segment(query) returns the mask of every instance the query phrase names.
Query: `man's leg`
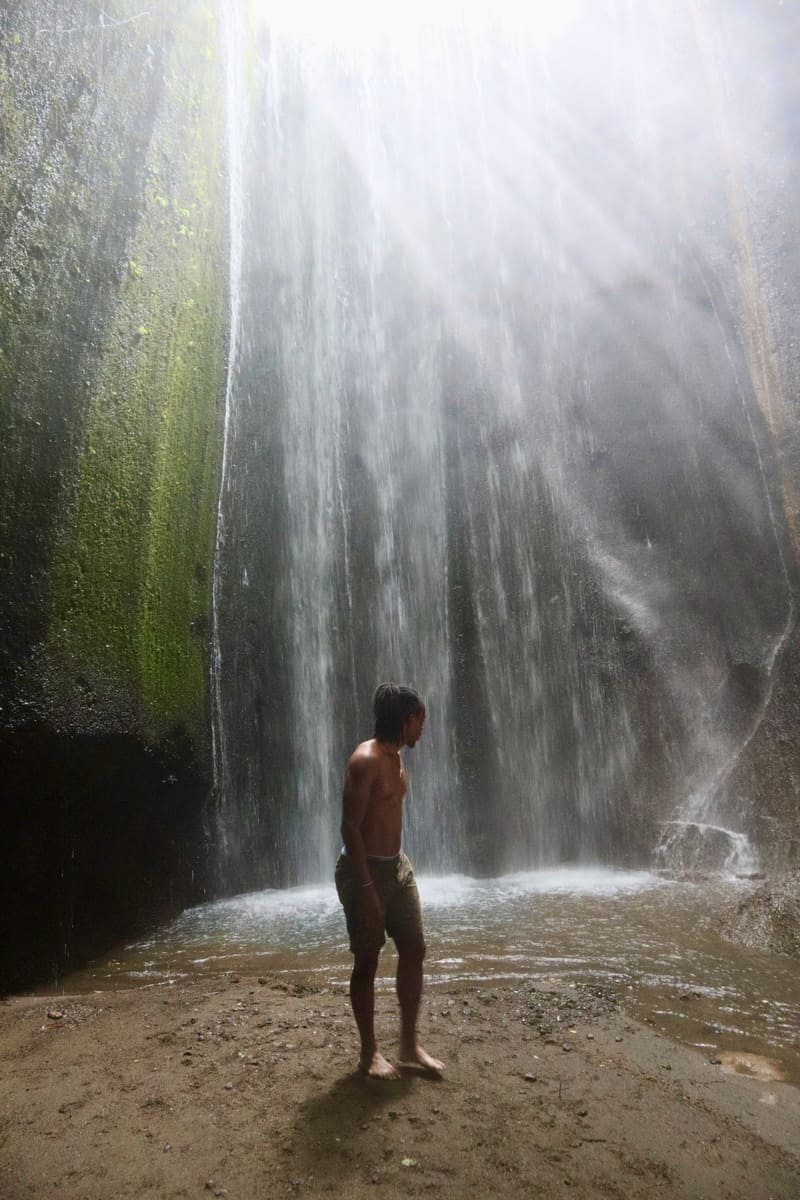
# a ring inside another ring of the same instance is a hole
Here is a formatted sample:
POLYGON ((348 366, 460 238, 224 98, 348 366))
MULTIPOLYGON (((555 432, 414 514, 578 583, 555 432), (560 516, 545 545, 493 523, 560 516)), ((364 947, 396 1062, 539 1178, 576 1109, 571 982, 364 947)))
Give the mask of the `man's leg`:
POLYGON ((399 1076, 394 1067, 378 1052, 374 1030, 374 983, 379 953, 378 949, 365 951, 356 951, 350 986, 350 999, 361 1042, 359 1070, 372 1077, 396 1080, 399 1076))
POLYGON ((408 938, 396 938, 398 961, 396 982, 401 1018, 400 1059, 401 1063, 414 1063, 436 1074, 443 1074, 445 1064, 431 1057, 421 1046, 418 1039, 417 1025, 422 989, 425 945, 421 938, 413 936, 408 938))

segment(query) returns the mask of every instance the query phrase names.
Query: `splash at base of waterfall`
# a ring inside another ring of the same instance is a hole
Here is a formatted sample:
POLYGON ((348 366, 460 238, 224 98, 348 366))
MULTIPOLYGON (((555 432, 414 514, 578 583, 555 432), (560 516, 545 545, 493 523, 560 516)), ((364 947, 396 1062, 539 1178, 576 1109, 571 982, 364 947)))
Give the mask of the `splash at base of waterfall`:
POLYGON ((713 824, 689 820, 673 820, 664 823, 664 832, 655 853, 655 864, 657 868, 671 874, 705 876, 716 873, 730 876, 750 878, 759 872, 758 857, 746 834, 713 824))

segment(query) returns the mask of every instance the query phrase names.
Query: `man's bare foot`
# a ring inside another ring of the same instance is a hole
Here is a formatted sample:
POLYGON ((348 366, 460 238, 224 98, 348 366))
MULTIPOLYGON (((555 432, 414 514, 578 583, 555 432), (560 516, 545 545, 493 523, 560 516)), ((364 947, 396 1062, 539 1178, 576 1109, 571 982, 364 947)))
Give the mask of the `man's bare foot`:
POLYGON ((413 1066, 418 1067, 432 1074, 439 1076, 443 1075, 445 1068, 443 1063, 429 1055, 419 1044, 415 1043, 411 1046, 401 1047, 399 1066, 413 1066))
POLYGON ((395 1067, 376 1050, 370 1055, 362 1055, 358 1065, 361 1072, 369 1077, 381 1079, 396 1080, 400 1078, 399 1074, 395 1067))

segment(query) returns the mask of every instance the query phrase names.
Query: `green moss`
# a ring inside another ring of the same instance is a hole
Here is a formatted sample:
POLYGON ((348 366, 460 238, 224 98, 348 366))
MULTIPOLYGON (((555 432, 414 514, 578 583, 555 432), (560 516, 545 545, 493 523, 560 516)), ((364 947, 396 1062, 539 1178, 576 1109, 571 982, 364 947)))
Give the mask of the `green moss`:
MULTIPOLYGON (((0 39, 0 132, 3 162, 0 182, 0 341, 5 351, 0 369, 0 418, 3 434, 0 480, 0 536, 6 565, 0 608, 6 615, 0 697, 5 713, 29 719, 31 703, 42 702, 40 681, 29 662, 40 657, 46 627, 51 624, 52 563, 59 560, 64 510, 73 494, 80 438, 109 323, 115 311, 125 249, 138 222, 137 197, 142 149, 149 140, 162 93, 160 82, 165 52, 151 29, 125 25, 124 35, 98 41, 98 10, 80 0, 43 0, 35 6, 13 6, 2 22, 8 36, 0 39), (74 32, 66 39, 53 32, 67 21, 74 32), (142 104, 145 80, 153 86, 149 103, 142 104)), ((48 668, 43 674, 45 691, 58 683, 48 668)))
POLYGON ((226 306, 225 233, 219 60, 200 52, 219 37, 213 12, 206 6, 187 4, 174 32, 165 93, 142 169, 144 201, 122 271, 113 319, 108 325, 83 423, 74 482, 59 530, 48 656, 65 688, 78 672, 91 692, 133 718, 153 738, 180 724, 200 743, 206 738, 211 575, 224 374, 226 306))

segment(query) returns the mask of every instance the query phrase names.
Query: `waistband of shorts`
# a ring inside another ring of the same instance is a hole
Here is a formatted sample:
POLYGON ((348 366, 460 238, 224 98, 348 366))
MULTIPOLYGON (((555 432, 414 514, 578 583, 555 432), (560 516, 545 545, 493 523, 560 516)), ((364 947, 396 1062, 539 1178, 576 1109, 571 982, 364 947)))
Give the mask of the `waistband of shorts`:
MULTIPOLYGON (((366 857, 368 862, 376 866, 396 864, 405 857, 402 848, 397 854, 389 856, 367 855, 366 857)), ((343 846, 339 857, 348 860, 349 858, 345 848, 343 846)))

